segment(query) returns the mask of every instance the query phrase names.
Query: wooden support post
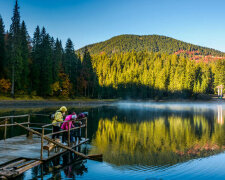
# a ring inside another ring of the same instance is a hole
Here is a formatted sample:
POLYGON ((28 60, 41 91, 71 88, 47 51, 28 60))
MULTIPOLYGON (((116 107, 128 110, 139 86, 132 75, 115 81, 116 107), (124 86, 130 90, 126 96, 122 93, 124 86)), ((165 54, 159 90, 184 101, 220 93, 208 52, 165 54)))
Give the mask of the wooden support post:
MULTIPOLYGON (((28 131, 27 133, 27 137, 31 139, 32 139, 33 135, 34 134, 28 131)), ((30 125, 30 115, 29 113, 28 118, 27 126, 29 129, 30 125)))
POLYGON ((28 116, 28 127, 29 129, 30 119, 30 113, 28 116))
POLYGON ((42 128, 41 141, 41 160, 43 160, 43 150, 44 136, 44 128, 42 128))
POLYGON ((87 117, 85 120, 85 139, 87 139, 87 117))
POLYGON ((68 145, 70 148, 70 125, 68 121, 68 145))
POLYGON ((7 123, 8 119, 6 117, 5 122, 4 135, 4 140, 6 140, 7 136, 7 123))

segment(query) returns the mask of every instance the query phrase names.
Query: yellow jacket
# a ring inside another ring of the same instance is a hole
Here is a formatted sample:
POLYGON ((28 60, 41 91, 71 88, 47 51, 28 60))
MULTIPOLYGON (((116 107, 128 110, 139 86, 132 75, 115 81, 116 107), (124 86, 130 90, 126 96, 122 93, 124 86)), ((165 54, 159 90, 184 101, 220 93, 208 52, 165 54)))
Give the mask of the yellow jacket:
POLYGON ((61 123, 60 122, 63 122, 63 115, 62 115, 62 112, 59 111, 56 111, 55 115, 54 120, 52 121, 52 123, 54 126, 59 126, 59 127, 61 126, 61 123), (54 124, 54 123, 57 123, 57 124, 54 124), (58 122, 58 123, 57 122, 58 122))

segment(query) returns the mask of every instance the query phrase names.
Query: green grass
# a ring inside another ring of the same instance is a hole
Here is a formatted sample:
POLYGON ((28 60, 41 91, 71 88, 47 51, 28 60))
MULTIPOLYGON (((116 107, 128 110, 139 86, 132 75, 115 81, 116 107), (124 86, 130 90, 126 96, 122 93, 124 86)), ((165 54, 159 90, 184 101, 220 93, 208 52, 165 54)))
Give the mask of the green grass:
POLYGON ((15 99, 11 97, 2 95, 0 95, 0 101, 16 101, 14 100, 19 101, 82 101, 86 102, 101 101, 105 101, 112 102, 118 99, 94 99, 83 97, 79 97, 71 99, 71 98, 54 97, 49 97, 45 98, 38 96, 21 95, 19 95, 15 96, 15 99))

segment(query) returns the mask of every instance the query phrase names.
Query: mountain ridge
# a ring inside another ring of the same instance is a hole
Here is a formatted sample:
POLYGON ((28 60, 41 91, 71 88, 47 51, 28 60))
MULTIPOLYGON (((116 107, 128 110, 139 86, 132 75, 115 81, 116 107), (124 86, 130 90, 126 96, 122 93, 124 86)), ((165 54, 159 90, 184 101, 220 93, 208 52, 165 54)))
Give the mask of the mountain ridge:
POLYGON ((107 40, 92 44, 88 45, 77 50, 76 52, 81 54, 85 51, 84 50, 86 46, 91 54, 98 54, 102 53, 111 54, 125 52, 129 52, 133 50, 138 51, 143 51, 162 52, 171 54, 181 50, 186 51, 196 51, 201 55, 205 55, 205 56, 209 55, 216 56, 225 56, 225 52, 220 51, 215 49, 196 45, 179 40, 169 37, 161 35, 139 35, 127 34, 123 34, 121 35, 115 36, 107 40))

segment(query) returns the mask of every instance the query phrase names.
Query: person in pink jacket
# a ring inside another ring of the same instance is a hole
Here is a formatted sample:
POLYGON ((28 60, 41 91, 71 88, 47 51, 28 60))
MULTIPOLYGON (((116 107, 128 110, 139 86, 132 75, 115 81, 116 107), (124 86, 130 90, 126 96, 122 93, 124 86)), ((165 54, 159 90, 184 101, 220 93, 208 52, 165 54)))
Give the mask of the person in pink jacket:
MULTIPOLYGON (((69 129, 74 128, 73 122, 70 120, 74 120, 78 117, 77 116, 75 112, 71 114, 66 116, 66 117, 61 127, 61 129, 66 130, 68 130, 69 128, 69 127, 71 128, 69 129)), ((66 139, 67 141, 68 133, 69 132, 64 132, 63 135, 63 143, 64 143, 66 139)), ((73 140, 72 131, 69 133, 71 133, 70 136, 70 142, 74 141, 73 140)))

